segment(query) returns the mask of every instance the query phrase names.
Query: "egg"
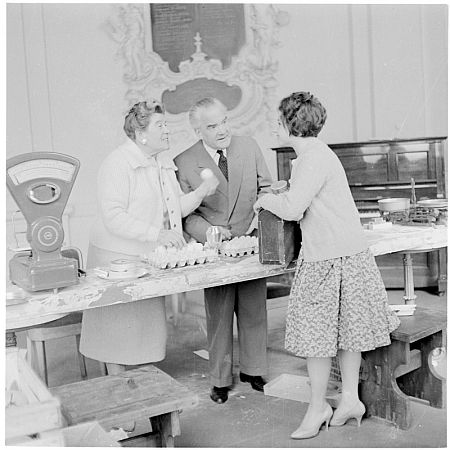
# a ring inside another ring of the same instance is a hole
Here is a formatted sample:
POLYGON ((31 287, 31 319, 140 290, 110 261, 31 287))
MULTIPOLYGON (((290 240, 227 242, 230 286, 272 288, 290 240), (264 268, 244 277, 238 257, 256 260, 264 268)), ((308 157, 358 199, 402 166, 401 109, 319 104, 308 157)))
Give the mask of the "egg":
POLYGON ((203 179, 201 180, 205 180, 214 176, 214 175, 211 169, 207 168, 206 168, 201 171, 200 176, 203 179))

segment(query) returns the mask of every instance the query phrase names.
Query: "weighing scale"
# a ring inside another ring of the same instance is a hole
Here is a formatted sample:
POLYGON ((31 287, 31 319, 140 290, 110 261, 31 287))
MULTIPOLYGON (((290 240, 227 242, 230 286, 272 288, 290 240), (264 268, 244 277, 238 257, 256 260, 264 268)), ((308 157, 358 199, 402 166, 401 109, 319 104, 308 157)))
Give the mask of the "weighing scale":
POLYGON ((9 191, 19 207, 27 223, 27 239, 31 247, 31 254, 17 254, 9 261, 10 280, 24 289, 30 291, 37 291, 60 288, 73 285, 78 283, 78 263, 76 259, 62 256, 61 249, 64 238, 64 231, 62 225, 62 215, 79 169, 80 164, 77 159, 67 155, 51 152, 35 152, 23 154, 10 158, 6 161, 6 180, 9 191))

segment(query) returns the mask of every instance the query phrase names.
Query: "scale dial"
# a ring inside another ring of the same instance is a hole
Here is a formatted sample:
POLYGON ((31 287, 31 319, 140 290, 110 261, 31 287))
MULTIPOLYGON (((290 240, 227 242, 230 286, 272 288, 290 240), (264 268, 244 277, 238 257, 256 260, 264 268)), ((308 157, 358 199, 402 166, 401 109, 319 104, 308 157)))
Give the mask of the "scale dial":
POLYGON ((54 159, 43 158, 41 159, 33 159, 19 163, 14 166, 9 168, 7 172, 14 185, 18 185, 28 181, 34 180, 37 178, 47 178, 61 180, 68 183, 72 181, 76 169, 75 165, 65 161, 54 159))
POLYGON ((34 249, 45 252, 51 252, 60 248, 64 239, 64 232, 60 221, 52 217, 44 217, 35 221, 31 226, 31 241, 34 249))

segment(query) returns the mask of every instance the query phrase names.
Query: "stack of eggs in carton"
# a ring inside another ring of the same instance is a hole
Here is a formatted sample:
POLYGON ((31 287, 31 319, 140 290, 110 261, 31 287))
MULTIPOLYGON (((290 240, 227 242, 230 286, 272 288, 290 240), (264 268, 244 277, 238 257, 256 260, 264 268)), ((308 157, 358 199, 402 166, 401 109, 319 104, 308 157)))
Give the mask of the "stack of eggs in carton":
POLYGON ((240 237, 236 237, 228 241, 223 241, 220 248, 220 252, 225 255, 235 257, 240 256, 249 255, 253 253, 258 253, 258 241, 257 237, 251 236, 242 236, 240 237))
POLYGON ((180 249, 173 247, 169 247, 159 246, 151 253, 146 258, 151 266, 163 269, 169 268, 182 267, 187 265, 202 264, 206 262, 211 262, 217 260, 217 253, 212 249, 207 247, 200 243, 190 243, 180 249))

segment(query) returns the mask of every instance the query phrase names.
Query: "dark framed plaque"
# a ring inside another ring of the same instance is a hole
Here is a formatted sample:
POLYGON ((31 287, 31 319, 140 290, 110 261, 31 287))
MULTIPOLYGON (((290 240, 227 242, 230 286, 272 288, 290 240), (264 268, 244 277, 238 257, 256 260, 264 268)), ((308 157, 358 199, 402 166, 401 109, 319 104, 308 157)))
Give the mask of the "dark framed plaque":
POLYGON ((177 114, 185 112, 197 101, 205 97, 214 97, 220 100, 226 106, 228 110, 232 110, 238 106, 242 97, 242 92, 240 86, 230 86, 223 82, 218 80, 214 80, 203 78, 197 78, 185 82, 177 86, 174 91, 167 90, 163 92, 162 101, 165 107, 166 111, 172 114, 177 114))
POLYGON ((158 53, 164 61, 168 62, 170 69, 174 72, 179 72, 179 63, 188 60, 196 52, 195 37, 198 32, 201 39, 201 50, 206 54, 208 58, 221 60, 224 69, 230 66, 232 57, 238 54, 240 50, 245 44, 245 13, 243 4, 203 3, 196 4, 191 3, 156 3, 150 5, 152 46, 154 52, 158 53))

